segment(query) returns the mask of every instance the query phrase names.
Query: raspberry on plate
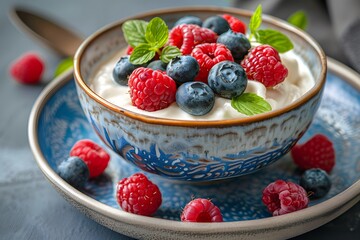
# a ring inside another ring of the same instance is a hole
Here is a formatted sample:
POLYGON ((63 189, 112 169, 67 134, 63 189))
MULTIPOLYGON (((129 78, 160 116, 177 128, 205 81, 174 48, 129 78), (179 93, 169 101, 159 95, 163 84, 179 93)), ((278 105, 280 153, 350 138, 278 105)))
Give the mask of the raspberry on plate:
POLYGON ((321 134, 317 134, 313 136, 313 137, 303 144, 298 144, 293 147, 291 151, 292 158, 295 163, 300 169, 305 170, 313 168, 319 168, 329 173, 335 165, 335 150, 332 143, 330 139, 328 139, 325 135, 321 134))
POLYGON ((69 157, 69 158, 63 161, 59 164, 57 172, 58 172, 59 176, 71 185, 76 188, 83 188, 85 184, 89 177, 89 169, 86 164, 81 158, 77 157, 69 157))
POLYGON ((14 79, 20 83, 25 84, 36 84, 40 82, 45 66, 44 62, 37 53, 25 53, 25 54, 21 56, 12 63, 9 70, 11 75, 14 79))
POLYGON ((181 214, 181 221, 186 222, 222 222, 223 220, 221 212, 219 208, 210 201, 211 200, 200 198, 198 198, 191 201, 186 205, 181 214))
POLYGON ((168 44, 179 48, 183 55, 189 55, 192 51, 196 45, 204 43, 212 43, 216 42, 217 34, 211 30, 206 28, 199 27, 198 25, 190 24, 181 24, 174 27, 169 33, 169 37, 168 44))
POLYGON ((133 105, 140 109, 148 111, 156 111, 167 107, 175 101, 176 87, 176 82, 164 73, 159 70, 155 70, 148 68, 141 67, 134 70, 132 74, 130 75, 128 83, 130 90, 130 95, 133 105))
POLYGON ((70 151, 70 156, 76 156, 82 159, 87 165, 89 169, 90 175, 89 177, 92 178, 96 177, 102 174, 108 165, 110 159, 110 155, 101 147, 91 140, 87 139, 82 139, 75 143, 70 151))
POLYGON ((233 57, 230 50, 224 45, 219 43, 205 43, 196 46, 191 53, 191 57, 192 56, 198 61, 200 68, 200 69, 199 73, 195 79, 195 80, 200 81, 206 83, 208 82, 208 75, 211 68, 216 64, 222 61, 228 60, 230 61, 234 61, 233 57))
POLYGON ((151 182, 144 174, 140 173, 136 173, 131 176, 123 179, 118 182, 116 190, 116 198, 119 205, 124 211, 141 215, 149 216, 156 212, 162 202, 162 196, 160 191, 157 185, 151 182))
POLYGON ((307 207, 308 205, 309 199, 306 192, 303 187, 292 182, 287 182, 283 180, 277 180, 271 183, 263 190, 262 197, 262 201, 267 207, 270 212, 275 216, 281 215, 293 212, 307 207))
POLYGON ((265 44, 266 45, 260 45, 255 47, 250 50, 249 54, 245 57, 241 63, 247 74, 248 79, 255 80, 263 83, 265 87, 272 87, 284 81, 288 74, 288 70, 282 63, 278 52, 274 48, 270 46, 265 44))
POLYGON ((223 14, 222 17, 227 20, 229 24, 232 31, 241 33, 245 34, 246 32, 246 24, 239 19, 231 15, 227 14, 223 14))

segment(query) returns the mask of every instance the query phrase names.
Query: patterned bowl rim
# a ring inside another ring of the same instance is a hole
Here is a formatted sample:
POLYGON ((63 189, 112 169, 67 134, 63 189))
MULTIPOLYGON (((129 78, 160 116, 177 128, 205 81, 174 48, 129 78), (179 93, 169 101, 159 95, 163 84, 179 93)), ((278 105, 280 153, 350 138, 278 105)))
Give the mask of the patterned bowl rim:
POLYGON ((88 96, 106 108, 112 111, 143 122, 154 124, 196 127, 223 127, 228 126, 243 125, 265 120, 278 116, 299 107, 307 102, 319 93, 324 86, 326 78, 327 64, 325 55, 322 49, 316 41, 309 35, 305 32, 295 27, 280 19, 263 14, 263 22, 275 25, 280 28, 285 29, 305 40, 320 58, 322 68, 318 80, 314 86, 305 94, 297 100, 286 106, 269 112, 243 118, 220 120, 178 120, 154 117, 144 115, 127 110, 109 102, 95 93, 85 82, 81 73, 80 65, 84 55, 91 44, 104 34, 120 27, 126 20, 143 18, 155 16, 162 14, 172 14, 185 12, 188 14, 194 12, 212 13, 217 14, 220 12, 231 14, 237 14, 250 19, 253 12, 235 8, 217 7, 183 7, 181 8, 174 8, 151 11, 117 21, 100 29, 88 37, 80 46, 76 52, 74 58, 74 74, 76 82, 88 96))
MULTIPOLYGON (((338 216, 360 201, 360 179, 340 193, 325 201, 315 205, 292 213, 279 216, 259 219, 229 222, 213 223, 189 223, 143 216, 133 214, 111 207, 92 198, 84 194, 71 186, 62 179, 51 167, 42 152, 39 144, 38 127, 40 114, 48 100, 52 97, 54 93, 72 79, 73 75, 73 69, 61 75, 47 86, 39 96, 34 105, 29 118, 28 131, 28 135, 30 146, 39 167, 45 176, 52 185, 76 207, 80 206, 93 211, 89 216, 95 220, 97 214, 121 223, 129 224, 133 226, 142 227, 150 231, 157 229, 162 232, 167 231, 174 233, 181 234, 188 239, 189 235, 185 234, 194 234, 197 235, 214 233, 215 234, 231 234, 247 236, 254 236, 264 234, 263 232, 284 234, 288 237, 292 237, 316 228, 330 221, 338 216), (297 226, 302 226, 302 224, 306 225, 305 229, 293 229, 297 226), (292 229, 294 232, 288 231, 292 229)), ((351 69, 332 59, 328 59, 329 69, 343 78, 350 84, 360 91, 360 75, 351 69)))

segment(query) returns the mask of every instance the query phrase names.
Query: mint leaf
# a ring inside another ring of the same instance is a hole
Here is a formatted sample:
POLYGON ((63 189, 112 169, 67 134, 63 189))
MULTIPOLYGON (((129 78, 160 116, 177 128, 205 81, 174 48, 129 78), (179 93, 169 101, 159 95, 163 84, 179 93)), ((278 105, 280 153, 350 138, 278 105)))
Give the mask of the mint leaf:
POLYGON ((167 63, 171 61, 171 59, 175 58, 177 56, 183 55, 182 54, 180 50, 180 49, 175 46, 166 46, 162 51, 160 58, 161 61, 165 63, 167 63))
POLYGON ((141 44, 134 48, 134 49, 130 57, 130 62, 135 65, 138 65, 146 63, 152 59, 155 55, 155 51, 153 50, 151 50, 151 45, 147 44, 141 44))
POLYGON ((152 19, 151 20, 147 26, 145 36, 146 41, 151 44, 154 48, 160 48, 167 42, 168 38, 168 28, 166 24, 161 18, 157 17, 156 17, 152 19))
POLYGON ((65 58, 67 59, 63 59, 58 65, 56 69, 55 68, 54 77, 60 76, 59 75, 72 67, 73 67, 73 58, 65 58))
POLYGON ((123 31, 126 42, 133 47, 135 47, 141 44, 147 43, 145 36, 146 31, 148 23, 146 21, 140 20, 130 20, 125 22, 122 26, 122 31, 123 31))
POLYGON ((260 43, 263 44, 267 44, 275 48, 279 53, 283 53, 290 50, 294 47, 291 41, 287 36, 280 32, 272 29, 267 29, 263 30, 258 30, 255 35, 256 40, 260 43))
POLYGON ((232 98, 231 102, 231 106, 239 112, 248 116, 263 113, 272 110, 271 106, 266 100, 259 96, 254 93, 244 93, 239 96, 232 98))
POLYGON ((308 22, 306 14, 304 11, 298 11, 294 13, 286 20, 289 22, 289 23, 305 31, 308 24, 308 22))
POLYGON ((262 22, 262 8, 261 4, 259 4, 251 17, 249 24, 250 31, 252 35, 255 34, 255 33, 260 26, 262 22))

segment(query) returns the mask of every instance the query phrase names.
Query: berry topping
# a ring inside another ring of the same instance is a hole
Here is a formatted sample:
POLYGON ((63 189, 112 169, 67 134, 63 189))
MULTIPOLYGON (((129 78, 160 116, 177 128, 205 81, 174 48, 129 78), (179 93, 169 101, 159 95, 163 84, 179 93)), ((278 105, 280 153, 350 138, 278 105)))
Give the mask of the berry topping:
POLYGON ((12 63, 9 70, 11 75, 14 79, 20 83, 25 84, 35 84, 39 83, 45 67, 43 61, 40 57, 40 56, 35 53, 27 53, 21 56, 12 63))
POLYGON ((313 199, 320 198, 326 195, 329 191, 331 187, 331 181, 329 175, 323 170, 318 168, 316 169, 310 169, 305 171, 301 177, 300 181, 300 185, 306 190, 310 199, 313 199))
POLYGON ((128 84, 130 88, 130 95, 133 105, 140 109, 148 111, 154 111, 162 109, 167 107, 175 101, 176 87, 176 82, 164 73, 158 70, 153 70, 149 68, 140 67, 134 70, 132 74, 130 75, 128 84))
POLYGON ((217 34, 209 29, 200 27, 196 25, 190 24, 183 24, 176 26, 170 31, 169 36, 168 45, 175 46, 179 48, 183 55, 187 55, 191 53, 194 47, 199 44, 206 43, 215 43, 217 38, 217 34))
POLYGON ((129 45, 126 50, 126 54, 129 55, 131 55, 134 49, 133 47, 129 45))
POLYGON ((263 203, 267 206, 268 210, 275 216, 281 215, 293 212, 307 207, 309 200, 306 192, 301 186, 291 182, 287 182, 282 180, 277 180, 269 184, 263 191, 262 199, 263 203))
POLYGON ((284 81, 288 74, 288 70, 282 63, 278 52, 272 47, 268 45, 259 45, 259 46, 252 48, 249 53, 244 59, 241 63, 247 74, 248 79, 256 80, 262 83, 267 87, 272 87, 284 81))
POLYGON ((245 91, 247 84, 247 79, 246 74, 243 68, 238 64, 234 62, 228 61, 222 61, 222 62, 215 64, 211 69, 209 73, 208 79, 208 83, 211 88, 214 92, 222 97, 230 99, 237 96, 241 95, 245 91))
POLYGON ((178 89, 176 93, 176 101, 179 107, 184 111, 192 115, 198 116, 207 114, 213 107, 215 102, 215 97, 214 93, 210 87, 206 83, 195 81, 197 82, 187 82, 181 85, 178 89))
POLYGON ((87 165, 89 169, 90 175, 89 177, 92 178, 96 177, 102 174, 108 165, 110 159, 110 155, 101 147, 91 140, 87 139, 83 139, 75 143, 70 152, 70 156, 76 156, 82 159, 87 165))
POLYGON ((332 142, 324 135, 320 134, 316 134, 304 144, 297 144, 292 148, 291 153, 293 159, 295 163, 300 169, 305 170, 313 168, 319 168, 324 170, 329 173, 333 168, 335 164, 335 151, 332 142))
POLYGON ((182 212, 181 217, 181 221, 186 222, 222 222, 223 220, 222 215, 220 209, 209 200, 207 199, 198 198, 189 202, 185 207, 182 212))
POLYGON ((89 177, 89 171, 88 167, 82 159, 78 157, 70 157, 64 161, 61 162, 58 167, 58 172, 59 176, 71 185, 76 188, 83 188, 85 184, 89 177))
POLYGON ((191 56, 187 55, 182 55, 184 56, 179 56, 172 59, 168 65, 166 71, 167 75, 177 82, 179 85, 185 82, 193 81, 197 75, 199 71, 199 65, 195 58, 191 56))
POLYGON ((235 32, 231 30, 228 31, 220 35, 217 40, 217 43, 221 43, 225 45, 231 52, 235 61, 241 61, 248 52, 251 47, 251 45, 249 41, 245 35, 241 33, 235 32))
POLYGON ((153 60, 155 61, 151 61, 148 65, 147 68, 150 68, 154 70, 158 70, 163 71, 165 72, 167 67, 167 63, 162 62, 164 61, 158 60, 153 60))
POLYGON ((191 54, 197 61, 200 65, 200 69, 199 73, 195 79, 198 81, 203 81, 201 82, 207 83, 208 81, 208 75, 210 70, 215 64, 225 60, 234 61, 234 60, 230 51, 225 45, 217 43, 205 43, 203 44, 197 45, 193 50, 191 54))
POLYGON ((226 19, 230 26, 230 29, 234 31, 235 32, 237 32, 245 34, 246 32, 246 27, 245 23, 240 20, 237 18, 233 16, 228 14, 225 14, 221 16, 225 19, 226 19))
POLYGON ((230 26, 227 20, 220 16, 213 16, 208 18, 203 22, 203 23, 202 27, 210 29, 219 35, 229 30, 230 28, 230 26))
POLYGON ((116 64, 113 70, 113 78, 115 82, 121 85, 126 86, 128 83, 128 79, 132 72, 137 68, 141 66, 142 65, 136 65, 132 64, 129 60, 129 56, 127 55, 128 56, 121 57, 117 63, 116 64))
POLYGON ((201 27, 203 23, 202 24, 202 20, 198 17, 194 16, 185 16, 179 19, 179 20, 175 22, 174 26, 177 26, 183 24, 192 24, 197 25, 201 27))
POLYGON ((149 216, 156 212, 162 202, 162 196, 158 186, 151 182, 144 174, 140 173, 136 173, 131 176, 127 178, 125 178, 118 182, 116 192, 116 198, 119 205, 124 211, 141 215, 149 216))

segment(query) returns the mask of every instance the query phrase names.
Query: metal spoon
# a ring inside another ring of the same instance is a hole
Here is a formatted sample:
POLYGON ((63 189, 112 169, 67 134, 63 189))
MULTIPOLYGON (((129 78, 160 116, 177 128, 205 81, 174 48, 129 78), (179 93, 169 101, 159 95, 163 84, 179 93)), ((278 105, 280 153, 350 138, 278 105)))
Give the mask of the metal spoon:
POLYGON ((26 32, 36 40, 40 42, 57 53, 63 56, 73 56, 83 40, 83 38, 77 34, 67 28, 56 22, 46 17, 26 9, 19 7, 14 7, 10 12, 10 17, 13 23, 22 31, 26 32))

